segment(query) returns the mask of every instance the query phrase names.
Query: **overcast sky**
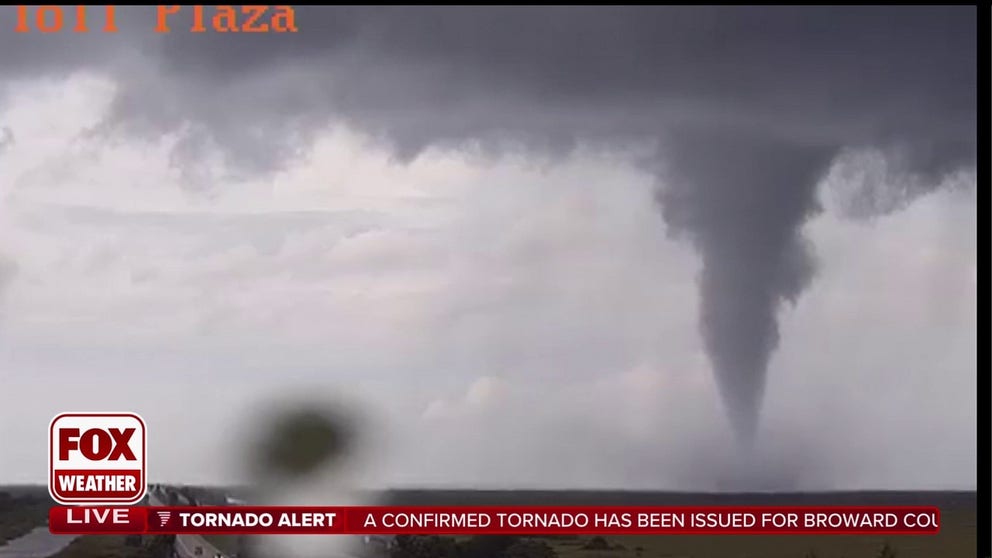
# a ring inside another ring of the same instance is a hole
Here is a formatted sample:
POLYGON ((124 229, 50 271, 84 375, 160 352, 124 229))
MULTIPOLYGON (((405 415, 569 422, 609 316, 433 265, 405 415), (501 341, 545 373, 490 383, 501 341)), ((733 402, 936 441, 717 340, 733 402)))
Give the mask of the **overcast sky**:
POLYGON ((239 445, 269 404, 306 399, 356 409, 368 440, 361 469, 366 484, 495 487, 706 489, 759 482, 782 488, 975 488, 976 451, 975 8, 299 8, 296 35, 154 33, 154 13, 121 9, 118 34, 14 34, 14 7, 3 7, 0 24, 0 482, 44 482, 48 420, 62 410, 134 410, 146 417, 152 481, 203 483, 242 480, 239 445), (760 408, 755 455, 742 466, 727 417, 746 416, 760 408), (744 381, 726 370, 745 360, 744 381))

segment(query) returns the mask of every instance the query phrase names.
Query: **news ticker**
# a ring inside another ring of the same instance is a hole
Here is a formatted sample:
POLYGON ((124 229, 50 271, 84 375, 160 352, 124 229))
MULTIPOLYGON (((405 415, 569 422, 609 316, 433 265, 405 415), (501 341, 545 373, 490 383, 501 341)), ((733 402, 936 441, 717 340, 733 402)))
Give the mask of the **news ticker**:
POLYGON ((545 535, 584 534, 613 535, 636 534, 937 534, 940 529, 940 513, 936 507, 777 507, 601 507, 537 507, 533 506, 499 507, 323 507, 247 506, 207 507, 101 506, 52 507, 49 514, 49 531, 54 534, 143 534, 208 535, 219 534, 262 535, 282 534, 347 535, 459 535, 488 534, 545 535))

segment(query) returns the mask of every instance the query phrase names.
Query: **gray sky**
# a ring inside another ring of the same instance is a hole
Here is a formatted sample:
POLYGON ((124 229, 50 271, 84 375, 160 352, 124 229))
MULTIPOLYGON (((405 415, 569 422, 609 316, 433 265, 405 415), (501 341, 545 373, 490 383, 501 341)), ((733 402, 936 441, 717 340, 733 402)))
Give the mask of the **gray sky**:
POLYGON ((976 459, 975 8, 298 8, 298 34, 153 34, 154 14, 121 8, 119 34, 12 34, 13 7, 0 12, 0 430, 0 482, 43 482, 48 419, 65 410, 135 410, 148 421, 151 479, 200 483, 240 479, 238 446, 266 404, 302 397, 359 408, 370 440, 360 470, 369 484, 541 487, 704 488, 761 483, 783 488, 974 488, 976 459), (735 451, 724 403, 734 418, 760 412, 755 453, 746 464, 735 451))

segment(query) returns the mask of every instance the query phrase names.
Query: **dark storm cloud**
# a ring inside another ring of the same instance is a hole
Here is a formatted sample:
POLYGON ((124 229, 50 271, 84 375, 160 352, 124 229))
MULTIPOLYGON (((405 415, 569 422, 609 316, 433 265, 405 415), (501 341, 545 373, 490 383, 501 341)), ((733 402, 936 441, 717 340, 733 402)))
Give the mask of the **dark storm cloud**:
POLYGON ((503 132, 555 142, 590 136, 657 134, 662 123, 743 128, 810 141, 843 143, 894 142, 913 136, 935 143, 934 153, 973 134, 975 94, 974 9, 962 8, 613 8, 298 8, 300 34, 289 36, 174 34, 166 36, 162 51, 175 77, 221 83, 238 82, 280 66, 305 68, 296 88, 317 87, 309 104, 300 92, 298 110, 320 101, 395 133, 408 151, 443 138, 461 139, 503 132))
MULTIPOLYGON (((379 136, 407 158, 430 146, 478 145, 495 150, 516 146, 562 153, 579 142, 612 146, 628 140, 658 141, 657 156, 646 164, 662 178, 663 215, 671 231, 688 236, 703 256, 701 329, 732 419, 744 438, 755 430, 768 360, 778 342, 776 315, 780 304, 797 298, 813 275, 814 261, 801 236, 801 225, 818 210, 815 185, 843 149, 876 148, 889 153, 896 170, 920 178, 879 211, 898 207, 938 184, 945 173, 974 166, 976 154, 976 11, 974 7, 715 8, 629 7, 299 7, 296 34, 189 34, 177 17, 173 34, 153 35, 153 14, 134 12, 148 34, 123 33, 152 56, 148 66, 112 66, 124 83, 109 125, 154 134, 192 123, 182 160, 189 164, 212 141, 249 172, 270 170, 287 161, 328 118, 341 119, 379 136)), ((33 71, 56 60, 47 42, 37 64, 1 62, 0 66, 33 71)), ((82 52, 59 61, 93 60, 82 52)), ((30 54, 20 43, 14 57, 30 54)))
POLYGON ((133 46, 153 56, 153 62, 134 72, 119 104, 119 116, 132 124, 139 118, 155 127, 177 126, 188 117, 209 127, 201 133, 219 136, 222 143, 254 162, 295 134, 333 114, 380 133, 408 155, 429 144, 470 139, 519 140, 548 147, 569 147, 574 141, 662 135, 678 126, 743 129, 795 139, 848 145, 912 143, 911 150, 935 154, 968 151, 974 142, 975 70, 975 10, 971 8, 917 8, 427 7, 297 7, 298 34, 187 33, 189 7, 171 20, 173 33, 153 34, 154 13, 136 8, 120 10, 120 44, 113 45, 102 35, 1 35, 5 48, 0 64, 36 71, 52 64, 95 64, 132 55, 133 46))
POLYGON ((141 23, 147 19, 147 14, 140 10, 119 7, 115 10, 118 33, 97 32, 105 24, 104 6, 91 6, 87 12, 86 23, 91 32, 77 33, 71 31, 76 24, 76 6, 63 6, 63 32, 43 33, 37 31, 35 6, 31 6, 27 13, 28 33, 14 32, 19 20, 17 6, 0 6, 0 81, 43 73, 68 72, 81 68, 102 67, 117 56, 136 53, 126 51, 134 49, 145 50, 151 43, 147 29, 142 29, 141 23))

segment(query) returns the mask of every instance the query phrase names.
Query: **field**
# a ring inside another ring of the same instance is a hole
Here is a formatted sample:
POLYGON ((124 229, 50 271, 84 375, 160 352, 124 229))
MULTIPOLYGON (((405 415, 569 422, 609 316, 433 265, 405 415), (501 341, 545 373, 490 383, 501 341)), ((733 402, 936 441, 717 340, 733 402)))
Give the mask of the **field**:
POLYGON ((45 524, 47 520, 48 509, 53 505, 51 499, 45 487, 25 487, 12 486, 8 487, 0 487, 0 545, 26 534, 34 528, 45 524))
POLYGON ((481 505, 769 505, 937 505, 941 510, 941 533, 933 536, 892 536, 888 537, 825 535, 764 536, 760 535, 713 536, 639 536, 605 537, 609 550, 586 549, 591 537, 572 539, 555 538, 543 539, 562 558, 877 558, 887 543, 897 558, 974 558, 977 554, 976 494, 972 492, 858 492, 810 494, 717 494, 618 492, 523 492, 410 491, 393 493, 390 501, 410 505, 476 504, 481 505))
POLYGON ((828 536, 671 536, 667 537, 651 536, 605 537, 610 546, 619 545, 618 549, 604 550, 586 550, 581 547, 588 545, 589 537, 571 541, 547 541, 561 558, 799 558, 811 557, 822 558, 877 558, 887 543, 898 558, 931 557, 935 558, 976 557, 975 528, 964 529, 954 525, 953 531, 935 536, 905 537, 828 536))

